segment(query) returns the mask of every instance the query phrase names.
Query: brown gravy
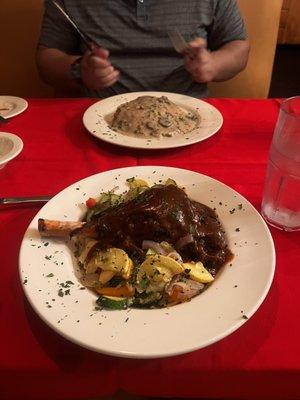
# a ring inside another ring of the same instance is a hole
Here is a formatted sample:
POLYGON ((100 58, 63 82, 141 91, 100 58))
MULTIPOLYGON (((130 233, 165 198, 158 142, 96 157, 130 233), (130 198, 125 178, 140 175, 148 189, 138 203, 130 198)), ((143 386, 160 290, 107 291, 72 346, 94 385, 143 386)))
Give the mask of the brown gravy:
POLYGON ((82 228, 75 231, 73 235, 81 235, 93 238, 99 241, 96 247, 106 249, 112 247, 122 248, 132 257, 143 261, 145 254, 142 245, 143 240, 152 240, 158 242, 165 241, 177 247, 180 239, 188 235, 192 235, 192 241, 179 249, 180 253, 184 260, 195 261, 202 261, 206 268, 214 275, 233 256, 227 244, 225 232, 214 210, 205 205, 189 199, 186 193, 176 185, 155 185, 132 200, 120 204, 107 210, 96 216, 82 228))

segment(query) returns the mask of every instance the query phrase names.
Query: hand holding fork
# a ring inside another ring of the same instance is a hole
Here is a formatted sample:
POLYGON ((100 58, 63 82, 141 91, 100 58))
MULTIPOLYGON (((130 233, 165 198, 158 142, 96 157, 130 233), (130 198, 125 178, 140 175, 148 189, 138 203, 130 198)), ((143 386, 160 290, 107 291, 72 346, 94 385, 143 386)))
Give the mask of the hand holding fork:
POLYGON ((188 43, 185 40, 182 36, 178 31, 170 31, 169 34, 170 39, 174 47, 177 52, 183 55, 185 62, 185 68, 191 75, 195 81, 201 83, 205 83, 213 81, 216 74, 216 65, 213 54, 207 48, 207 43, 205 39, 201 38, 197 38, 188 43))
POLYGON ((213 81, 217 75, 217 63, 213 52, 210 52, 207 48, 207 44, 205 40, 201 38, 198 38, 189 43, 189 45, 192 50, 194 57, 192 58, 188 55, 184 55, 185 63, 185 68, 191 75, 196 82, 203 83, 207 83, 213 81))

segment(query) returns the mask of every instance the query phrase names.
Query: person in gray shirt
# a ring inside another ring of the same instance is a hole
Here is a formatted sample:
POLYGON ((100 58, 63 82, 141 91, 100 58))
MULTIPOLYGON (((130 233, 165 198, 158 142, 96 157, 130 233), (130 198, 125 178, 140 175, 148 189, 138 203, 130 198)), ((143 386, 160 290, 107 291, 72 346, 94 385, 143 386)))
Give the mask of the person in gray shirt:
POLYGON ((104 98, 117 94, 136 91, 160 91, 180 93, 200 98, 208 95, 207 83, 213 81, 223 81, 233 77, 245 68, 248 59, 249 47, 244 23, 235 0, 63 0, 58 1, 80 28, 97 45, 93 45, 92 50, 87 49, 77 32, 62 16, 50 0, 46 0, 44 14, 36 57, 37 65, 41 76, 44 81, 60 90, 65 89, 75 89, 87 96, 104 98), (193 49, 193 55, 176 53, 168 36, 168 31, 178 30, 193 49))

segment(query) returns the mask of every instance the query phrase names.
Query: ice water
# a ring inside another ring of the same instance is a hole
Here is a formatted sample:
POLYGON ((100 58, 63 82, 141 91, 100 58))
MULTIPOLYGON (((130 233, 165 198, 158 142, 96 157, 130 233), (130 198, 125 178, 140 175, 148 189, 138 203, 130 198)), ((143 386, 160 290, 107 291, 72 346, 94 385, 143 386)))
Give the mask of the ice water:
POLYGON ((264 195, 262 203, 262 214, 269 224, 288 231, 300 230, 300 153, 297 147, 287 143, 283 147, 281 142, 275 140, 272 144, 269 156, 269 161, 266 176, 264 195))

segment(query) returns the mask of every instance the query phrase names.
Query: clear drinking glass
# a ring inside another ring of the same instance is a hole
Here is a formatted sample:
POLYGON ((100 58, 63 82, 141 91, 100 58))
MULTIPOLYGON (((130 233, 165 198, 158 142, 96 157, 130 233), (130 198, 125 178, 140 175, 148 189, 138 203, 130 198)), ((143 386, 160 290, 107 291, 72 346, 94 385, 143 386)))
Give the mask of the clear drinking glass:
POLYGON ((300 230, 300 95, 286 100, 282 102, 278 119, 272 141, 269 156, 262 202, 262 215, 269 224, 283 230, 290 231, 300 230))

